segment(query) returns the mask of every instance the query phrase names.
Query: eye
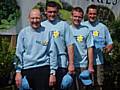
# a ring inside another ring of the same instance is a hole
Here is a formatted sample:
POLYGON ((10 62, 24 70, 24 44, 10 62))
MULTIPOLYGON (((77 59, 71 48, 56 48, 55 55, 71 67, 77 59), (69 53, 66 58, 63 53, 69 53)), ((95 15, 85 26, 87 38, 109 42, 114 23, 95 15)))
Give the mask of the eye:
POLYGON ((57 11, 46 11, 49 13, 57 13, 57 11))
POLYGON ((73 16, 76 18, 83 18, 80 16, 73 16))

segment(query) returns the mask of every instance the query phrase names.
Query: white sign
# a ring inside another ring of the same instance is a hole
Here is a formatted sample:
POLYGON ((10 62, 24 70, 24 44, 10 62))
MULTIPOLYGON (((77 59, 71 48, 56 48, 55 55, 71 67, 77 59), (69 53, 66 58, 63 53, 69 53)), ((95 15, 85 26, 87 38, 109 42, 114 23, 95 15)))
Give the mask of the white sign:
POLYGON ((86 11, 87 6, 91 4, 102 5, 107 7, 112 10, 113 14, 114 12, 115 17, 119 17, 120 15, 120 0, 61 0, 62 2, 66 2, 73 6, 81 6, 79 7, 83 8, 84 11, 86 11))

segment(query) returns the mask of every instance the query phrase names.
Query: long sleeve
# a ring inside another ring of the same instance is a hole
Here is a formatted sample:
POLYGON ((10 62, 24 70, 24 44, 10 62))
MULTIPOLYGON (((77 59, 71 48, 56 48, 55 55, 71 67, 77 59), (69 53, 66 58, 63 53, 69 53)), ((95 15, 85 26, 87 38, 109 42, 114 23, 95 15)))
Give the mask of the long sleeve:
POLYGON ((14 63, 15 65, 16 63, 15 67, 16 65, 16 72, 21 72, 22 66, 23 55, 24 49, 24 42, 23 44, 24 37, 23 32, 20 32, 17 39, 16 53, 16 57, 17 57, 14 63))
POLYGON ((58 67, 57 57, 57 53, 56 48, 53 37, 52 37, 50 41, 50 48, 49 52, 50 58, 50 73, 55 73, 55 71, 58 67))

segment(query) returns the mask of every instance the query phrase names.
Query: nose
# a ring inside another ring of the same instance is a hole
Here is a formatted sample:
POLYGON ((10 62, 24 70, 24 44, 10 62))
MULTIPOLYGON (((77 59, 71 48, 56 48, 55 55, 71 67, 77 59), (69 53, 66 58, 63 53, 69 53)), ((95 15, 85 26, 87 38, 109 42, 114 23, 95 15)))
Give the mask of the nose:
POLYGON ((36 22, 40 22, 40 18, 38 19, 39 18, 35 18, 31 21, 36 22))
POLYGON ((76 17, 76 19, 79 19, 79 17, 76 17))
POLYGON ((55 13, 53 12, 51 12, 51 15, 55 15, 55 13))
POLYGON ((35 18, 32 20, 35 22, 38 20, 35 18))
POLYGON ((92 13, 94 14, 91 14, 92 17, 96 16, 96 14, 92 13))

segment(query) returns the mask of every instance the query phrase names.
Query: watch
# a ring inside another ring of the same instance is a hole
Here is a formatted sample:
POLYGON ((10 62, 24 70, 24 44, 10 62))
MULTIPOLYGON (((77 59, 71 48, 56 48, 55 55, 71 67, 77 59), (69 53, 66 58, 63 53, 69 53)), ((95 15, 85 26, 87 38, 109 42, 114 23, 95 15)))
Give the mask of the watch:
POLYGON ((55 75, 56 73, 56 71, 55 70, 51 70, 50 75, 55 75))
POLYGON ((55 75, 55 72, 51 72, 53 73, 50 73, 50 75, 55 75))

